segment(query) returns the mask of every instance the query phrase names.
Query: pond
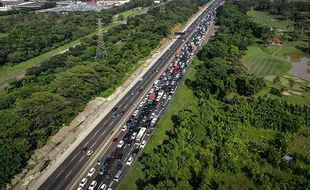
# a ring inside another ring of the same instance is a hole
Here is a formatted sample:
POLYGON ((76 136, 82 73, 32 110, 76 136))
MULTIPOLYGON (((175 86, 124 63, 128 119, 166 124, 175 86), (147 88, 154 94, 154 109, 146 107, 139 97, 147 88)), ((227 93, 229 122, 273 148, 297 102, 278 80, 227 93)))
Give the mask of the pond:
POLYGON ((289 74, 293 75, 301 79, 305 80, 310 81, 310 58, 306 57, 295 57, 289 56, 285 58, 292 63, 292 68, 289 72, 289 74))

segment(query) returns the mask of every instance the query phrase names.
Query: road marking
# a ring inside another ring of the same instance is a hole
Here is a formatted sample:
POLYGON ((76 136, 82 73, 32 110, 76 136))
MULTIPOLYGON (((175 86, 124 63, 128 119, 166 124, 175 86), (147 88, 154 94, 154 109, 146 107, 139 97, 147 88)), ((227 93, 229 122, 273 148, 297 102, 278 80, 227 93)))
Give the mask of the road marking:
POLYGON ((71 160, 71 161, 75 159, 77 155, 77 153, 71 160))
POLYGON ((65 176, 65 180, 72 172, 72 170, 70 170, 70 172, 65 176))
POLYGON ((89 148, 91 148, 96 144, 96 140, 91 147, 89 148))
POLYGON ((103 183, 102 181, 98 187, 100 188, 103 183))
POLYGON ((80 162, 84 159, 84 155, 79 161, 80 162))
POLYGON ((94 135, 95 136, 99 131, 100 130, 97 130, 94 135))
POLYGON ((89 142, 88 140, 87 143, 86 142, 85 147, 89 142))
POLYGON ((62 174, 63 170, 55 177, 57 178, 62 174))
POLYGON ((105 131, 100 135, 102 136, 107 132, 105 131))

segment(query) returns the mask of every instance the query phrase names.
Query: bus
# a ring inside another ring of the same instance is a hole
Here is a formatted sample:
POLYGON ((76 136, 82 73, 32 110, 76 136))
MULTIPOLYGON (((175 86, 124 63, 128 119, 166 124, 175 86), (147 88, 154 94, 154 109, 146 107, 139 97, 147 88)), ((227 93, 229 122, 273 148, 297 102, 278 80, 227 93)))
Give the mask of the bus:
POLYGON ((137 135, 135 140, 136 142, 140 142, 146 131, 146 128, 144 127, 142 127, 137 135))

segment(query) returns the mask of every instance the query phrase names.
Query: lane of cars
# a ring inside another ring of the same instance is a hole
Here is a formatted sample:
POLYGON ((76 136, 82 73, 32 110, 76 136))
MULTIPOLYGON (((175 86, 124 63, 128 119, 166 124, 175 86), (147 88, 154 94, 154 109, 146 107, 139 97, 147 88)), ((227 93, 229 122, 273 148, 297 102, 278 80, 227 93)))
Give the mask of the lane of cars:
MULTIPOLYGON (((220 5, 221 1, 213 4, 209 11, 205 12, 199 22, 196 26, 196 30, 187 43, 176 53, 174 58, 166 69, 154 83, 148 94, 145 96, 131 116, 124 125, 121 130, 122 132, 120 136, 113 139, 112 144, 115 144, 110 149, 111 153, 107 151, 110 154, 105 154, 97 163, 89 172, 86 177, 81 180, 78 190, 81 190, 89 184, 88 189, 92 190, 96 188, 102 190, 110 190, 116 188, 120 179, 129 168, 133 162, 140 150, 143 149, 147 141, 150 137, 154 129, 159 118, 164 112, 177 88, 180 81, 186 72, 196 49, 201 45, 203 36, 209 28, 214 17, 216 8, 220 5)), ((112 111, 116 112, 117 108, 116 106, 112 111)), ((139 80, 142 82, 143 78, 139 80)))

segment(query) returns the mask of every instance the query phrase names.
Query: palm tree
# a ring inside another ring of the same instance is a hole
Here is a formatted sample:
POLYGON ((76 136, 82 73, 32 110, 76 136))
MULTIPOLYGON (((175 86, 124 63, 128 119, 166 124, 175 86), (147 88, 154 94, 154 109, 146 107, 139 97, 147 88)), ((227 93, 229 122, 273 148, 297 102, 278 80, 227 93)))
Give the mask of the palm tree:
POLYGON ((288 82, 289 87, 292 89, 296 84, 296 83, 293 79, 289 79, 288 82))
POLYGON ((273 84, 280 84, 281 86, 281 81, 279 76, 276 76, 273 81, 273 84))

